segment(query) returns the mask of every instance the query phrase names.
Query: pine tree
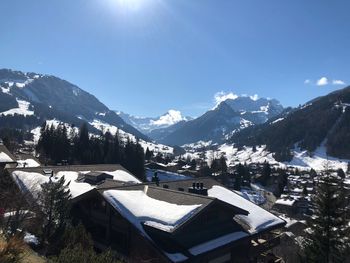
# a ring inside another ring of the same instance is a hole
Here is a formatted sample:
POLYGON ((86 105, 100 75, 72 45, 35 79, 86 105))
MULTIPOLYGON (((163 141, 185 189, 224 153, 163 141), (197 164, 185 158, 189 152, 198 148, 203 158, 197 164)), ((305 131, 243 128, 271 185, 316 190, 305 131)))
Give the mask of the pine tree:
POLYGON ((269 163, 265 161, 263 167, 263 169, 261 178, 261 182, 265 187, 266 185, 268 180, 271 174, 271 168, 269 163))
POLYGON ((145 160, 150 161, 153 156, 153 154, 149 149, 148 147, 147 147, 145 155, 145 160))
POLYGON ((244 166, 240 163, 239 163, 236 169, 235 177, 234 188, 235 190, 240 191, 241 189, 243 178, 245 171, 244 166))
POLYGON ((64 177, 62 177, 57 181, 53 181, 51 177, 49 181, 41 185, 42 190, 39 194, 39 202, 41 206, 44 217, 42 242, 45 243, 49 242, 53 237, 63 231, 66 225, 69 211, 69 200, 71 197, 70 191, 68 187, 70 183, 66 184, 64 177))
POLYGON ((320 180, 317 186, 316 193, 313 199, 313 215, 309 221, 309 233, 305 240, 304 249, 304 258, 305 262, 314 262, 329 263, 344 262, 347 250, 349 249, 349 221, 345 218, 346 211, 345 192, 341 178, 337 175, 331 174, 327 171, 325 175, 320 180))

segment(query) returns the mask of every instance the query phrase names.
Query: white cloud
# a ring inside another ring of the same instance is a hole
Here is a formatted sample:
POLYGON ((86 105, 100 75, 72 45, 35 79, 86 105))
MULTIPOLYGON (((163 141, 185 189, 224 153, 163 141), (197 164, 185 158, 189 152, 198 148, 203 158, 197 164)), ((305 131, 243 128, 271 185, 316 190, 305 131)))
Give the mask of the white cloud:
POLYGON ((318 80, 317 81, 316 85, 319 86, 324 86, 329 84, 328 78, 326 77, 322 77, 318 80))
POLYGON ((311 80, 310 79, 306 79, 304 82, 304 84, 311 84, 311 80))
POLYGON ((332 83, 334 85, 345 85, 346 83, 342 80, 333 80, 332 83))
POLYGON ((239 97, 239 96, 231 92, 227 93, 223 91, 219 91, 221 92, 217 92, 214 96, 215 101, 216 105, 216 106, 222 102, 228 99, 235 99, 239 97))

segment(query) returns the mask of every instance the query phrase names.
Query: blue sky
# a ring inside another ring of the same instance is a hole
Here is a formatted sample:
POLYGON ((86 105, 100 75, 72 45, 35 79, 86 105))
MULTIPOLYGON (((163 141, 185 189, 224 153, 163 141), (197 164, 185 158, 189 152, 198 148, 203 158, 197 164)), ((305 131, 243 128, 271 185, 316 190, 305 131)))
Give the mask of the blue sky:
POLYGON ((215 105, 214 97, 217 92, 254 95, 279 99, 284 106, 297 106, 315 97, 343 87, 350 82, 349 70, 350 46, 350 1, 346 0, 189 0, 73 0, 0 0, 0 33, 0 67, 56 75, 73 83, 93 94, 110 108, 142 116, 156 116, 170 109, 180 110, 185 115, 197 116, 215 105))

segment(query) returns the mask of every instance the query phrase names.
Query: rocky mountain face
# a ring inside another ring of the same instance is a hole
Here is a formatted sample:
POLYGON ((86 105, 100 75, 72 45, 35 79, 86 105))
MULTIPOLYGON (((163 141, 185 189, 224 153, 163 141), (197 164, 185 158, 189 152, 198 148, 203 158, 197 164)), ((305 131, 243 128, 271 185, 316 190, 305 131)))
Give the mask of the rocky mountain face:
POLYGON ((291 150, 298 148, 308 151, 311 157, 316 150, 321 148, 325 148, 326 153, 334 157, 350 159, 350 86, 343 89, 333 92, 325 96, 319 97, 295 109, 291 109, 263 124, 243 130, 233 135, 230 141, 241 145, 267 145, 268 149, 272 152, 281 160, 287 160, 293 157, 290 154, 291 150))
POLYGON ((222 102, 213 109, 207 112, 201 116, 195 119, 174 127, 170 126, 172 130, 167 133, 163 133, 163 137, 157 138, 160 142, 171 145, 180 145, 202 141, 222 142, 227 140, 231 135, 250 126, 263 123, 279 114, 283 111, 282 105, 277 100, 261 98, 257 99, 243 96, 232 99, 228 99, 222 102))
POLYGON ((87 122, 90 126, 91 131, 97 131, 103 127, 106 129, 109 127, 119 128, 126 132, 134 135, 139 138, 146 139, 148 138, 126 122, 113 111, 110 110, 95 97, 77 86, 54 76, 44 75, 33 73, 26 73, 5 69, 0 69, 0 102, 2 102, 0 108, 0 124, 7 124, 16 123, 28 129, 36 126, 40 126, 45 120, 50 120, 54 119, 77 126, 80 126, 83 122, 87 122))

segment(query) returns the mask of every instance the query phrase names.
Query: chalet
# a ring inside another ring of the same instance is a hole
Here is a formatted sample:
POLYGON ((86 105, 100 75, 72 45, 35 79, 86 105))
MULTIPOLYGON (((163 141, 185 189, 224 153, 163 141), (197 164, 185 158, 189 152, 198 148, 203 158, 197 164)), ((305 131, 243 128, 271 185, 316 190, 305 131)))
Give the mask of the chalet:
POLYGON ((75 165, 71 166, 57 166, 14 168, 7 170, 20 188, 31 191, 34 195, 41 190, 40 185, 51 177, 55 180, 64 176, 66 181, 70 181, 69 187, 72 195, 72 213, 75 220, 83 223, 92 236, 95 247, 101 251, 110 248, 129 262, 277 262, 270 252, 273 247, 279 244, 280 229, 285 225, 285 221, 254 204, 210 178, 190 179, 175 181, 143 183, 126 170, 121 165, 75 165))
POLYGON ((97 248, 103 250, 109 247, 118 252, 131 262, 255 262, 267 262, 272 256, 267 252, 279 243, 279 234, 277 230, 285 225, 285 221, 275 216, 222 186, 212 179, 202 177, 200 181, 192 180, 173 181, 154 183, 145 183, 134 185, 123 185, 118 182, 107 180, 95 188, 81 195, 73 200, 73 210, 76 218, 81 221, 92 235, 97 248))

